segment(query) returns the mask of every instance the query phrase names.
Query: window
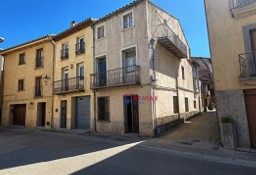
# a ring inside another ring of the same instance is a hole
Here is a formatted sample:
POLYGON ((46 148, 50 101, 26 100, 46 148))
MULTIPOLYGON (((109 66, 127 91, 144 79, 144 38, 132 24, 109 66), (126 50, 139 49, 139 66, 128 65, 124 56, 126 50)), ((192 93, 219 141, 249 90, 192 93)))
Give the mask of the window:
POLYGON ((130 13, 128 14, 123 16, 123 29, 124 29, 128 28, 133 27, 133 20, 132 13, 130 13))
POLYGON ((37 49, 36 54, 36 68, 43 67, 43 58, 44 54, 43 53, 43 49, 41 48, 42 49, 37 49))
POLYGON ((185 98, 185 112, 189 112, 189 107, 188 98, 185 98))
POLYGON ((35 97, 39 97, 42 96, 42 77, 36 77, 35 82, 35 97))
POLYGON ((98 100, 98 120, 103 121, 109 121, 109 97, 99 97, 98 100))
POLYGON ((97 30, 97 39, 105 38, 104 37, 105 35, 104 30, 104 26, 100 26, 102 27, 98 27, 97 30))
POLYGON ((194 101, 194 106, 195 110, 197 108, 197 104, 195 99, 194 101))
POLYGON ((85 44, 84 39, 82 36, 81 38, 77 38, 76 51, 76 55, 77 55, 81 54, 85 52, 85 44))
POLYGON ((124 51, 123 52, 123 63, 124 65, 122 66, 126 68, 126 73, 133 72, 134 72, 134 69, 135 71, 134 65, 136 65, 136 48, 134 48, 124 51))
POLYGON ((182 65, 182 79, 185 80, 185 76, 184 67, 182 65))
POLYGON ((25 53, 23 53, 19 55, 19 65, 25 64, 25 53))
POLYGON ((62 44, 61 57, 61 59, 67 59, 69 56, 69 46, 66 42, 66 44, 62 44))
POLYGON ((24 89, 24 80, 22 79, 20 80, 18 80, 18 91, 23 91, 24 89))
POLYGON ((177 96, 173 96, 173 108, 174 114, 178 113, 178 97, 177 96))

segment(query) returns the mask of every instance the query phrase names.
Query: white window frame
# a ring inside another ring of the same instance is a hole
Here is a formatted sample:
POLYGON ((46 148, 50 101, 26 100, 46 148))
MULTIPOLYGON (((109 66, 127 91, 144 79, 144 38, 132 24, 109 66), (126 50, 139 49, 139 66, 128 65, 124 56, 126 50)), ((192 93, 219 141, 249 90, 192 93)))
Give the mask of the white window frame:
POLYGON ((98 40, 102 39, 106 37, 106 28, 104 24, 99 26, 96 28, 96 36, 97 40, 98 40), (104 31, 103 36, 102 35, 99 39, 99 32, 98 32, 100 28, 103 28, 104 31))
POLYGON ((122 29, 124 30, 128 29, 133 28, 135 24, 133 23, 135 22, 134 19, 134 12, 135 11, 132 10, 128 11, 122 15, 122 19, 120 20, 122 20, 121 25, 122 23, 122 29), (130 27, 128 23, 128 25, 125 29, 124 22, 124 20, 125 16, 129 15, 130 13, 132 17, 132 24, 130 27))

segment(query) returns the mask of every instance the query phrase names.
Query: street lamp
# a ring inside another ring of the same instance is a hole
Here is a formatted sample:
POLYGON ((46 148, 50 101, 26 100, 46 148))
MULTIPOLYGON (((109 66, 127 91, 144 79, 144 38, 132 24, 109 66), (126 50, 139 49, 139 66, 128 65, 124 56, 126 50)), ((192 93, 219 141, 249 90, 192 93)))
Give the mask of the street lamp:
POLYGON ((0 37, 0 43, 4 41, 4 38, 2 37, 0 37))

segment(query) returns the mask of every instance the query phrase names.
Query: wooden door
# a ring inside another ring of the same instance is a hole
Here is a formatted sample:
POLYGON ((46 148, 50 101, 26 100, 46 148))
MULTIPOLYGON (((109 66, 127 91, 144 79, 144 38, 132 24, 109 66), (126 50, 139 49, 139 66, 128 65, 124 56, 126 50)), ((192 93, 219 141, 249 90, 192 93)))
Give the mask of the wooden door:
POLYGON ((245 99, 247 114, 248 123, 249 127, 250 134, 251 144, 252 147, 256 148, 256 116, 256 89, 251 89, 253 90, 246 90, 244 91, 245 95, 245 99))
POLYGON ((26 105, 24 104, 20 104, 18 105, 14 105, 14 109, 13 113, 14 111, 13 118, 13 125, 18 125, 25 126, 25 122, 26 110, 26 105))
POLYGON ((60 128, 66 128, 66 124, 67 114, 67 101, 66 100, 62 100, 61 103, 61 109, 60 124, 60 128))

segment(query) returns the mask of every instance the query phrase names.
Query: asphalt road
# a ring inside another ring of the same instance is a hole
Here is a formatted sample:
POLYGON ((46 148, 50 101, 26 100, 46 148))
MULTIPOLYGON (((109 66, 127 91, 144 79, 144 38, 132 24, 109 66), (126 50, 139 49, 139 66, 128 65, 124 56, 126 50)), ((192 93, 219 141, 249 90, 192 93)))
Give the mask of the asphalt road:
POLYGON ((34 174, 38 175, 42 174, 53 175, 63 174, 100 175, 136 175, 140 174, 151 175, 227 175, 256 175, 256 169, 248 167, 208 161, 191 156, 184 156, 183 154, 171 153, 167 151, 154 149, 140 146, 144 141, 140 139, 111 139, 98 136, 82 135, 78 135, 54 132, 17 129, 6 129, 0 128, 0 174, 34 174))

